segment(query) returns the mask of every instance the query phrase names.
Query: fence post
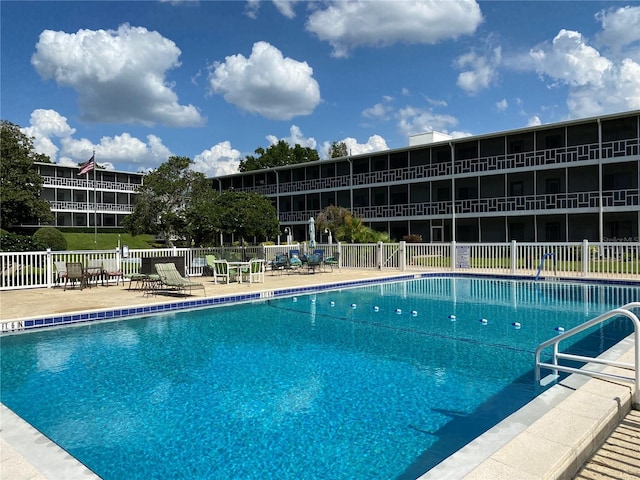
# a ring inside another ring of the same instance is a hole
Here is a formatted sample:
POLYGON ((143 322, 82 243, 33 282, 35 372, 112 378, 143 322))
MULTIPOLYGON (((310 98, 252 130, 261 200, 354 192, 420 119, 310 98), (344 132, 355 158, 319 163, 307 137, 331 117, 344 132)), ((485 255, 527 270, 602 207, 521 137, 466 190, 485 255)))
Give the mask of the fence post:
POLYGON ((46 261, 47 283, 47 288, 52 288, 53 284, 53 260, 51 250, 51 248, 47 248, 46 252, 46 261))
POLYGON ((516 240, 512 240, 511 243, 511 274, 515 274, 517 269, 517 244, 516 240))
POLYGON ((451 242, 451 247, 450 261, 451 265, 450 266, 453 272, 454 271, 456 270, 456 241, 454 240, 452 241, 451 242))
POLYGON ((399 244, 399 265, 400 271, 405 272, 406 270, 406 263, 407 265, 406 257, 407 251, 406 246, 406 242, 404 241, 400 241, 399 244))
POLYGON ((585 277, 587 277, 589 273, 590 267, 589 243, 587 239, 584 239, 582 245, 582 258, 583 262, 582 275, 585 277))
POLYGON ((382 242, 378 242, 376 251, 377 255, 377 268, 382 271, 383 261, 383 246, 382 242))
POLYGON ((338 269, 340 269, 343 263, 342 247, 342 243, 339 241, 337 244, 338 264, 338 269))

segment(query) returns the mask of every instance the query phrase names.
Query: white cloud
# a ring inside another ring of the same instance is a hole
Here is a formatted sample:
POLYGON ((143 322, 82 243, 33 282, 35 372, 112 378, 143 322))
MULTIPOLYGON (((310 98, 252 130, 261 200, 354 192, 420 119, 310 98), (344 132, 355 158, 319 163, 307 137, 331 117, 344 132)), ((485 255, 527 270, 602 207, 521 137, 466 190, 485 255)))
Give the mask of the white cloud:
POLYGON ((529 127, 538 126, 542 124, 541 119, 536 115, 534 115, 528 118, 527 125, 529 127))
POLYGON ((261 0, 247 0, 244 13, 250 18, 255 19, 257 18, 259 9, 260 7, 261 0))
POLYGON ((276 145, 280 140, 284 140, 292 147, 298 144, 302 147, 308 148, 315 149, 317 144, 316 140, 312 137, 309 138, 305 137, 300 128, 294 124, 290 128, 290 136, 281 139, 273 135, 267 135, 266 138, 269 141, 270 145, 276 145))
POLYGON ((386 119, 391 108, 389 105, 382 103, 378 103, 371 107, 366 109, 362 112, 362 116, 366 118, 373 119, 386 119))
POLYGON ((74 134, 76 130, 68 125, 67 118, 53 110, 41 109, 35 109, 30 116, 30 126, 22 129, 27 136, 34 138, 34 148, 36 152, 44 154, 48 156, 52 162, 56 162, 59 149, 51 138, 65 138, 74 134))
POLYGON ((202 172, 208 177, 215 177, 237 173, 241 157, 240 151, 232 148, 230 141, 225 141, 219 143, 211 148, 202 152, 194 157, 194 163, 191 168, 195 171, 202 172))
POLYGON ((459 74, 457 82, 458 86, 470 95, 474 95, 487 88, 497 79, 497 69, 501 60, 501 48, 497 47, 486 56, 481 56, 473 52, 462 55, 456 59, 455 63, 458 68, 466 70, 459 74))
POLYGON ((292 19, 295 17, 294 6, 300 0, 274 0, 274 4, 280 13, 287 18, 292 19))
MULTIPOLYGON (((398 127, 401 132, 408 137, 409 135, 426 132, 435 131, 452 135, 450 128, 455 126, 459 122, 456 118, 450 115, 436 114, 428 110, 408 106, 399 110, 397 114, 398 122, 398 127)), ((461 134, 463 137, 467 134, 461 134)))
POLYGON ((226 101, 244 110, 277 120, 289 120, 295 116, 311 114, 320 101, 320 91, 318 82, 313 78, 313 69, 306 63, 283 57, 282 52, 267 42, 258 42, 253 45, 251 56, 247 58, 240 54, 226 57, 225 62, 215 62, 211 68, 210 78, 211 92, 223 95, 226 101))
POLYGON ((640 7, 625 6, 617 9, 602 10, 595 15, 596 19, 602 23, 602 31, 596 36, 599 42, 609 47, 616 52, 620 52, 624 47, 634 43, 640 41, 640 7))
POLYGON ((181 53, 175 43, 156 32, 151 32, 142 27, 134 27, 124 24, 116 30, 80 30, 76 33, 46 30, 41 33, 31 60, 33 66, 44 79, 52 79, 59 85, 73 88, 78 94, 83 118, 93 122, 116 123, 134 123, 148 125, 160 124, 177 127, 200 125, 204 120, 193 105, 180 105, 176 94, 165 79, 166 72, 181 65, 178 60, 181 53))
MULTIPOLYGON (((362 144, 358 143, 357 139, 350 137, 338 141, 335 143, 345 143, 349 155, 356 155, 387 150, 389 149, 384 138, 377 134, 371 136, 366 143, 362 144)), ((321 158, 325 159, 329 158, 329 153, 332 143, 333 142, 323 142, 322 146, 319 152, 321 158)))
POLYGON ((580 33, 562 29, 553 40, 551 45, 547 44, 531 50, 530 54, 535 62, 537 72, 542 75, 547 75, 572 86, 601 85, 604 75, 612 66, 611 62, 605 58, 594 48, 588 45, 580 33))
POLYGON ((106 136, 102 137, 98 145, 86 138, 74 139, 76 129, 69 126, 65 117, 53 110, 36 109, 31 113, 30 126, 23 129, 26 134, 34 138, 34 150, 49 156, 52 162, 67 166, 76 166, 85 162, 92 156, 95 150, 96 162, 108 169, 114 169, 114 164, 118 164, 120 169, 135 171, 152 169, 164 162, 173 154, 162 142, 160 138, 154 135, 148 135, 145 141, 139 139, 126 132, 112 137, 106 136))
POLYGON ((498 102, 496 102, 496 107, 499 112, 502 112, 507 110, 508 108, 508 103, 506 99, 503 99, 498 102))
POLYGON ((474 0, 448 1, 433 0, 415 1, 375 1, 358 0, 354 1, 330 1, 325 8, 319 8, 308 17, 306 28, 321 40, 329 42, 333 48, 332 56, 337 57, 347 57, 352 49, 363 46, 388 46, 396 43, 419 44, 435 44, 442 40, 455 39, 463 35, 472 34, 483 20, 479 5, 474 0))
POLYGON ((543 77, 549 77, 558 85, 565 85, 569 87, 567 103, 571 117, 582 117, 640 108, 640 64, 628 58, 616 62, 604 57, 593 47, 588 44, 579 32, 561 30, 550 45, 546 44, 531 50, 530 54, 535 63, 536 71, 543 77))
POLYGON ((74 139, 70 137, 61 140, 62 152, 65 156, 67 162, 74 158, 78 163, 82 163, 89 159, 95 150, 96 162, 102 165, 117 163, 121 169, 135 171, 152 169, 164 162, 173 154, 162 142, 160 138, 154 135, 148 135, 145 142, 125 132, 119 135, 102 137, 99 143, 95 144, 86 138, 74 139))

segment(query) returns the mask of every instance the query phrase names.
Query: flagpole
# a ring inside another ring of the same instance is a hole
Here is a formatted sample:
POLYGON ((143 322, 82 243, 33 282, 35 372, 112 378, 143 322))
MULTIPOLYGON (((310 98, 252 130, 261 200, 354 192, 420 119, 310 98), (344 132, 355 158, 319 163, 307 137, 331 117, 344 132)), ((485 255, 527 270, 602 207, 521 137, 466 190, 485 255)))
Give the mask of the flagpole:
POLYGON ((95 150, 93 150, 93 156, 92 156, 94 164, 93 167, 93 176, 94 198, 94 250, 97 246, 97 205, 96 182, 96 167, 97 165, 95 159, 95 150))

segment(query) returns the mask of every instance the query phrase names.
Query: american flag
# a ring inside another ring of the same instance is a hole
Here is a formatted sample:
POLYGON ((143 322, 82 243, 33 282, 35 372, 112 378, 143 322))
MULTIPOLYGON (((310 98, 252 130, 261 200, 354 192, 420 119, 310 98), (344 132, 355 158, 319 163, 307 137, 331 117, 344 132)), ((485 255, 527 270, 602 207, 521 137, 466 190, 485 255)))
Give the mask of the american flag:
POLYGON ((79 167, 80 169, 78 175, 84 175, 84 174, 92 171, 95 167, 95 155, 93 155, 87 162, 79 167))

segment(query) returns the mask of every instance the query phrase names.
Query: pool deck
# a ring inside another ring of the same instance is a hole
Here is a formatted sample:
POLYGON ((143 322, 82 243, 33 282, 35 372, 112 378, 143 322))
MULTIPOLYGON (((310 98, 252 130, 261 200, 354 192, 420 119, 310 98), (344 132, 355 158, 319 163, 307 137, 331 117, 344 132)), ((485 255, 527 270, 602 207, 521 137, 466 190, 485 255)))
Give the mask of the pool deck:
MULTIPOLYGON (((640 478, 640 412, 631 410, 631 384, 593 379, 574 374, 545 392, 536 399, 421 477, 425 480, 467 479, 571 479, 640 478)), ((97 478, 92 472, 2 405, 0 409, 0 480, 65 480, 97 478)), ((30 289, 0 292, 0 320, 10 320, 80 311, 175 302, 176 298, 163 295, 146 295, 140 290, 128 290, 126 285, 99 286, 88 289, 30 289)), ((266 274, 264 283, 215 284, 205 276, 206 297, 215 297, 344 282, 348 282, 408 275, 370 270, 333 269, 335 271, 312 274, 266 274)), ((606 353, 611 357, 633 362, 633 344, 627 339, 606 353)), ((202 297, 202 290, 195 290, 192 298, 202 297)))

